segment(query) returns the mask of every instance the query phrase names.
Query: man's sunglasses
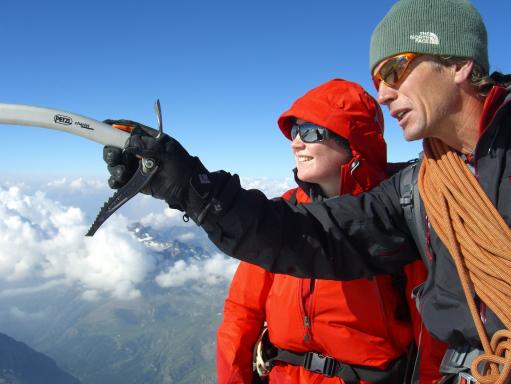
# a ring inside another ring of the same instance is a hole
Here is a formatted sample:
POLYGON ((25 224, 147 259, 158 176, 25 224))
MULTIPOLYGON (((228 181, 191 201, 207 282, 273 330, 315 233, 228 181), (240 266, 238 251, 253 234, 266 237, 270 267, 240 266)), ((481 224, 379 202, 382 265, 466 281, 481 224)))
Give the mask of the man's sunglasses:
POLYGON ((378 91, 380 86, 382 80, 386 85, 391 86, 396 86, 403 77, 412 61, 418 57, 419 55, 415 53, 402 53, 389 58, 381 65, 378 71, 374 74, 373 79, 373 83, 378 91))
POLYGON ((335 134, 331 132, 327 129, 323 127, 310 123, 304 123, 299 125, 297 124, 293 125, 291 129, 291 139, 294 140, 298 134, 304 143, 316 143, 324 141, 329 139, 335 137, 335 134))

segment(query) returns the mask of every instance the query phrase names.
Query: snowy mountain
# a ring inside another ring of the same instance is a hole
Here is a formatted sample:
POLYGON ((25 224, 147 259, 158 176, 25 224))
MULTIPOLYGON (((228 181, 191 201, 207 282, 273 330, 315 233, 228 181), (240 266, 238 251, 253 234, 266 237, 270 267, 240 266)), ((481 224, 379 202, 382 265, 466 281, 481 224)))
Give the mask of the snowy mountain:
POLYGON ((155 229, 149 225, 145 225, 139 222, 134 222, 127 227, 138 239, 142 243, 149 249, 156 252, 165 254, 174 259, 186 259, 191 258, 199 260, 218 252, 217 248, 209 241, 204 233, 199 227, 192 224, 184 226, 173 226, 163 229, 155 229))

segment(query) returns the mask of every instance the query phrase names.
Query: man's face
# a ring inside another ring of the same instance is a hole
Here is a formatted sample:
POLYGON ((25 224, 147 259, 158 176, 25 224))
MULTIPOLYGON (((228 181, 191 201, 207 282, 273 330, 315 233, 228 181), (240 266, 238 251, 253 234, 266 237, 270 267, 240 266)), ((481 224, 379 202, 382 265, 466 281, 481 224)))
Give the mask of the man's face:
MULTIPOLYGON (((442 66, 427 56, 419 56, 411 62, 407 70, 395 85, 390 86, 381 81, 378 92, 378 103, 387 106, 392 117, 397 118, 399 126, 403 129, 405 139, 409 141, 432 137, 442 138, 444 131, 455 128, 450 125, 459 107, 459 85, 454 82, 454 68, 442 66)), ((373 75, 378 72, 381 67, 385 62, 381 62, 375 69, 373 75)))

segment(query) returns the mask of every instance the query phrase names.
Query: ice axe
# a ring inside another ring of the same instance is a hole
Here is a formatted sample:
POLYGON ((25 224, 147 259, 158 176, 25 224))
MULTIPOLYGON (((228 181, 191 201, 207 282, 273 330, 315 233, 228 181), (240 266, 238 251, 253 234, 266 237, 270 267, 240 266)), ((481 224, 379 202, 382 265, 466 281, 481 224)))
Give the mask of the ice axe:
MULTIPOLYGON (((30 126, 48 128, 66 132, 80 136, 104 145, 117 147, 123 149, 133 127, 119 124, 110 125, 94 119, 69 112, 48 108, 17 104, 0 104, 0 124, 30 126)), ((158 169, 158 164, 155 159, 147 158, 142 158, 136 171, 130 180, 122 187, 104 204, 86 235, 91 237, 107 219, 118 209, 144 188, 158 169)), ((163 128, 160 102, 156 99, 155 108, 158 124, 157 141, 163 137, 163 128)))

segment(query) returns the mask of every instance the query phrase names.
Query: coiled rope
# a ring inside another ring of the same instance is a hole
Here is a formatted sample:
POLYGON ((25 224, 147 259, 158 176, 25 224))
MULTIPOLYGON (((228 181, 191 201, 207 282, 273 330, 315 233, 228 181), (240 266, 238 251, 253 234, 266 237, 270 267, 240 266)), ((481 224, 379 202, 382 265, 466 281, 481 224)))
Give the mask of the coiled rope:
POLYGON ((425 155, 419 173, 419 191, 432 226, 452 256, 465 294, 470 311, 485 352, 473 360, 471 367, 471 374, 480 384, 501 384, 511 382, 511 230, 492 203, 474 176, 458 153, 438 139, 425 139, 425 155), (477 309, 473 291, 491 309, 504 325, 506 329, 497 331, 490 342, 477 309))

